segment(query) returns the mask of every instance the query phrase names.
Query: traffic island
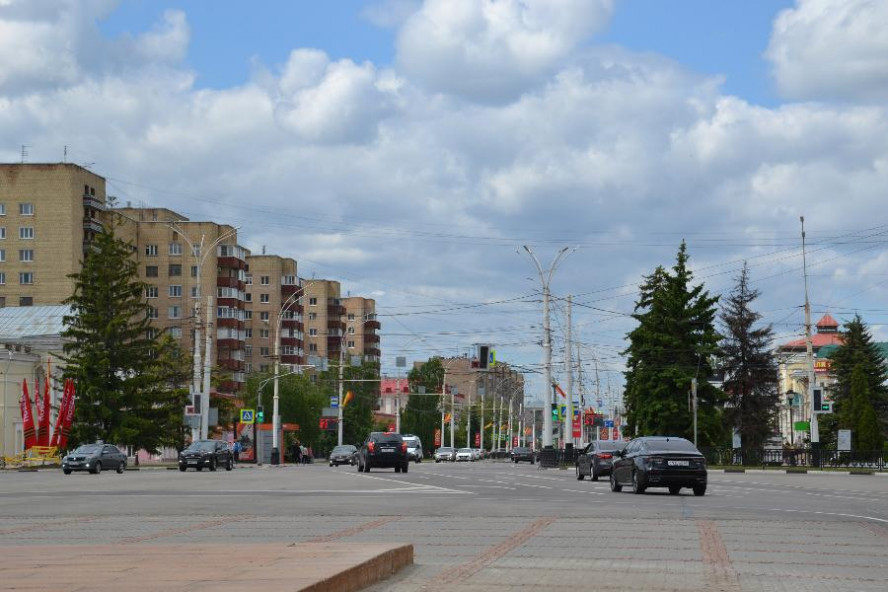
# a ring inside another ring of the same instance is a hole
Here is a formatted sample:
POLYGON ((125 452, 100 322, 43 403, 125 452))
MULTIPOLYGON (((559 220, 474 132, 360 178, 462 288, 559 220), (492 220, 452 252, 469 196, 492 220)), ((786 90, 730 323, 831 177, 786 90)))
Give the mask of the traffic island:
POLYGON ((264 592, 293 591, 316 592, 353 592, 382 581, 413 561, 413 545, 397 543, 273 543, 226 545, 204 544, 145 545, 140 541, 132 541, 139 544, 87 545, 0 546, 0 555, 4 558, 0 568, 4 589, 74 591, 82 590, 143 592, 161 590, 168 592, 205 590, 214 592, 256 590, 264 592), (50 570, 47 558, 52 558, 50 570))

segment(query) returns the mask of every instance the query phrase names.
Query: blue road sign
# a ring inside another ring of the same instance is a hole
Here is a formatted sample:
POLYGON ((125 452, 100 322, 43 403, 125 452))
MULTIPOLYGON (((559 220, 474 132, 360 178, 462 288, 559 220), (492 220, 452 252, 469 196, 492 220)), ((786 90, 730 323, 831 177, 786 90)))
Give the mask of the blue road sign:
POLYGON ((613 428, 614 426, 614 421, 612 420, 605 420, 604 423, 605 427, 609 428, 613 428))

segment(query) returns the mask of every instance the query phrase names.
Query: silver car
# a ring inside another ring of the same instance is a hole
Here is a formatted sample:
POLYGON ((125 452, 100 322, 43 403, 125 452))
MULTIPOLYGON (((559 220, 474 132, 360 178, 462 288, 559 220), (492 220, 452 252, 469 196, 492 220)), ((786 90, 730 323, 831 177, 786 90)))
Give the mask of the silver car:
POLYGON ((62 469, 64 474, 68 475, 75 471, 88 471, 94 474, 98 474, 104 469, 114 469, 119 473, 123 473, 126 468, 127 457, 116 446, 100 443, 81 445, 62 459, 62 469))
POLYGON ((449 447, 441 447, 436 450, 434 456, 435 462, 438 463, 444 461, 456 461, 456 449, 449 447))

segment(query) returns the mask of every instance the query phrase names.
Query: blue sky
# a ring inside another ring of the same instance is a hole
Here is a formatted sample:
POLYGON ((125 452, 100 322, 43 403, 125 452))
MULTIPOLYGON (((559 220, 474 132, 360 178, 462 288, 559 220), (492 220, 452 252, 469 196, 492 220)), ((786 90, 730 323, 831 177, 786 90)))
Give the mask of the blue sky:
POLYGON ((780 344, 803 335, 803 295, 799 215, 806 218, 810 291, 814 320, 829 312, 842 323, 860 311, 878 339, 888 340, 888 224, 883 213, 888 176, 888 2, 881 0, 425 0, 336 1, 0 0, 0 161, 16 162, 26 144, 31 162, 59 162, 63 154, 103 176, 121 202, 169 208, 189 217, 237 225, 242 246, 297 259, 300 276, 339 280, 344 292, 375 298, 382 323, 383 370, 394 372, 394 357, 467 354, 475 343, 493 343, 500 359, 527 367, 530 395, 539 393, 541 321, 539 277, 521 245, 531 246, 545 265, 563 245, 579 247, 560 267, 552 282, 556 365, 563 369, 566 295, 574 295, 573 336, 583 347, 584 381, 599 371, 603 388, 619 388, 638 283, 658 266, 672 266, 680 241, 686 240, 694 275, 712 294, 729 295, 744 260, 761 295, 758 307, 780 344))

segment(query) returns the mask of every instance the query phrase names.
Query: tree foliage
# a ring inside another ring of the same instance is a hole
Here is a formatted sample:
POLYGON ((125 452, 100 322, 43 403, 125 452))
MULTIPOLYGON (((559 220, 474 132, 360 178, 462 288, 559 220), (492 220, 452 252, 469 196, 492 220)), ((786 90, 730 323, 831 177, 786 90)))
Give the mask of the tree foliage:
POLYGON ((724 304, 721 316, 724 337, 721 344, 722 353, 721 364, 725 375, 722 388, 727 397, 724 413, 726 423, 740 433, 743 446, 757 448, 763 446, 774 429, 779 403, 777 362, 771 349, 772 329, 770 325, 761 327, 754 326, 763 316, 751 309, 750 305, 759 295, 759 291, 749 288, 748 266, 744 264, 735 286, 724 304))
POLYGON ((850 383, 850 401, 846 401, 844 411, 840 417, 841 428, 852 430, 852 449, 863 451, 881 451, 884 443, 884 438, 878 424, 873 404, 866 370, 863 364, 858 364, 853 368, 850 383))
POLYGON ((98 235, 79 272, 70 276, 74 281, 74 293, 64 301, 71 309, 71 314, 64 319, 64 358, 67 364, 65 375, 74 379, 77 394, 74 423, 71 433, 71 444, 101 440, 153 451, 163 445, 178 443, 184 432, 180 425, 185 399, 180 386, 187 383, 187 368, 190 358, 171 340, 160 340, 152 330, 144 297, 146 284, 139 281, 133 246, 117 238, 113 222, 98 235))
POLYGON ((718 297, 710 297, 702 285, 692 286, 693 276, 687 266, 688 258, 686 244, 682 242, 677 255, 676 263, 670 272, 661 267, 645 278, 633 316, 639 325, 627 335, 630 345, 623 353, 628 356, 624 399, 626 407, 627 424, 625 430, 628 435, 672 435, 693 438, 693 416, 688 404, 692 378, 698 378, 698 431, 700 445, 714 444, 722 440, 723 429, 719 410, 724 394, 707 381, 712 372, 712 359, 719 351, 719 336, 713 325, 718 297))
MULTIPOLYGON (((422 440, 425 450, 431 450, 434 445, 434 431, 440 427, 441 413, 439 408, 440 397, 428 394, 410 396, 402 417, 402 432, 415 434, 422 440)), ((415 367, 409 372, 408 377, 411 392, 417 393, 423 390, 427 393, 439 393, 443 391, 444 367, 439 357, 433 357, 419 367, 415 367)))

